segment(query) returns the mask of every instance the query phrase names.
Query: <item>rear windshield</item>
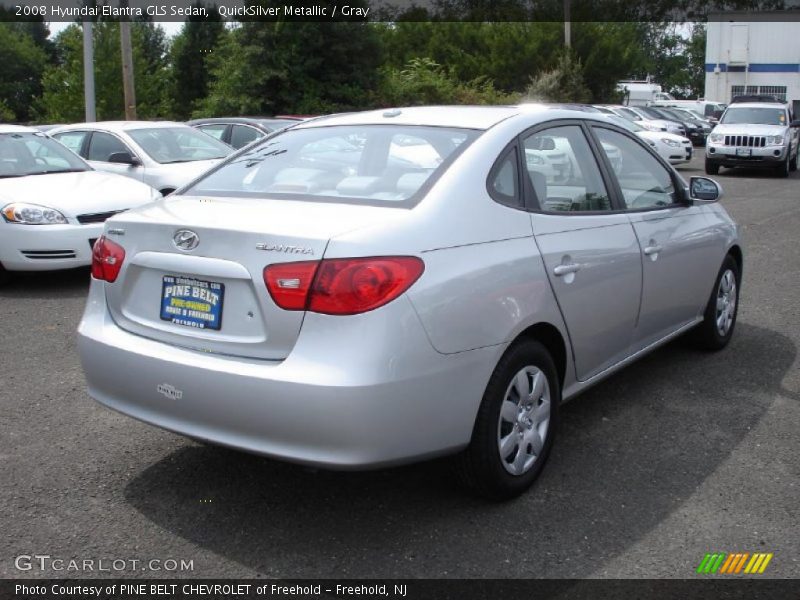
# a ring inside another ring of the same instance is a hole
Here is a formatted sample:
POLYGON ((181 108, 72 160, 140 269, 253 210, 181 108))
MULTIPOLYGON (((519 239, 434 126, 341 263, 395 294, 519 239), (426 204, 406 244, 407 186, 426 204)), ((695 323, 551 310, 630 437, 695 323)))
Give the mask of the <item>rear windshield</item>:
POLYGON ((331 126, 289 130, 266 139, 233 158, 184 190, 183 194, 214 196, 257 197, 343 201, 343 199, 368 204, 402 203, 418 199, 426 189, 480 133, 473 130, 417 126, 360 125, 356 126, 331 126))
POLYGON ((774 125, 787 125, 785 111, 779 108, 757 107, 729 107, 721 119, 719 123, 728 124, 751 124, 774 125))

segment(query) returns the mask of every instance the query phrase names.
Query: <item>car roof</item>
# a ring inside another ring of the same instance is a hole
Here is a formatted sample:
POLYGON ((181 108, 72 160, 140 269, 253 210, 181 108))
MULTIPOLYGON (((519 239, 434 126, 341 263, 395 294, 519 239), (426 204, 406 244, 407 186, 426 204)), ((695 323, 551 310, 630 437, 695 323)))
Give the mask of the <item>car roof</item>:
POLYGON ((295 122, 299 122, 301 119, 270 117, 260 117, 256 116, 246 117, 236 116, 238 117, 216 117, 200 118, 187 121, 187 124, 191 125, 195 124, 226 123, 242 123, 246 124, 253 123, 272 123, 295 122))
POLYGON ((35 128, 17 125, 7 124, 0 124, 0 133, 6 134, 9 133, 42 133, 35 128))
POLYGON ((178 122, 168 121, 102 121, 91 123, 78 123, 63 126, 53 130, 53 133, 74 130, 104 130, 117 132, 147 128, 157 128, 186 127, 187 125, 178 122))
POLYGON ((585 105, 529 103, 511 106, 502 105, 488 106, 434 106, 389 108, 378 110, 332 115, 309 120, 296 125, 291 129, 301 129, 326 126, 343 125, 399 125, 445 127, 479 130, 486 130, 503 121, 516 117, 524 117, 529 121, 536 121, 535 117, 539 116, 541 121, 565 118, 575 118, 580 119, 595 118, 604 113, 585 105))
POLYGON ((515 106, 425 106, 423 107, 405 107, 391 108, 369 111, 339 114, 321 117, 299 123, 292 129, 338 125, 372 125, 377 124, 435 126, 485 130, 506 119, 520 113, 522 108, 515 106))
POLYGON ((740 102, 738 103, 734 103, 728 106, 728 108, 763 108, 784 109, 788 108, 786 104, 774 102, 740 102))

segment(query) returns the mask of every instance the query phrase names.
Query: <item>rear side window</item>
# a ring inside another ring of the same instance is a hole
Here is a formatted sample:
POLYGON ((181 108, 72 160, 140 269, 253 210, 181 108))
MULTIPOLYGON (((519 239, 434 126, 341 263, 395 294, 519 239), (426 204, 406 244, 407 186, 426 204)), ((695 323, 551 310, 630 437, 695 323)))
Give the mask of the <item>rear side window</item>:
POLYGON ((480 133, 472 130, 418 126, 360 125, 290 129, 258 144, 197 182, 183 193, 212 196, 229 196, 332 200, 340 199, 371 204, 398 203, 415 199, 480 133))
POLYGON ((493 169, 489 177, 488 185, 491 196, 500 203, 516 207, 520 207, 520 194, 518 188, 519 177, 518 176, 518 160, 516 147, 512 147, 502 156, 493 169))
POLYGON ((612 209, 611 202, 594 155, 580 127, 575 125, 569 125, 542 130, 525 138, 523 142, 524 159, 529 179, 541 209, 546 211, 567 212, 585 212, 608 211, 612 209))

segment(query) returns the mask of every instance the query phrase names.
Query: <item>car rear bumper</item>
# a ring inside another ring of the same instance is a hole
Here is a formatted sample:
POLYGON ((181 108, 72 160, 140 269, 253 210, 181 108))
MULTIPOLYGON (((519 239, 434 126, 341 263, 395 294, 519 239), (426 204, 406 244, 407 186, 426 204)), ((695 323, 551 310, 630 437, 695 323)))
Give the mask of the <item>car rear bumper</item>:
POLYGON ((469 442, 478 405, 501 348, 493 347, 444 356, 433 349, 406 296, 376 311, 353 317, 334 317, 309 313, 291 356, 282 361, 245 359, 184 349, 128 333, 117 326, 106 309, 103 284, 93 280, 86 310, 78 331, 78 348, 91 396, 111 409, 171 431, 253 453, 329 468, 356 469, 405 462, 457 451, 469 442))
POLYGON ((0 232, 0 261, 8 271, 44 271, 74 268, 91 264, 92 243, 102 234, 104 223, 82 225, 27 225, 5 224, 0 232))

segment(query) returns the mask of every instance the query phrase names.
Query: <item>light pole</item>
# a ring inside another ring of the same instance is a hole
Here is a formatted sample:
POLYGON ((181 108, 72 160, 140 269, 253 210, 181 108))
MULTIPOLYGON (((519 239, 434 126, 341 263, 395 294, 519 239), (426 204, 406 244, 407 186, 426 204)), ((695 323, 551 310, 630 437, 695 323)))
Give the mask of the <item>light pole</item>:
POLYGON ((571 33, 570 10, 570 6, 571 0, 563 0, 564 20, 564 37, 565 39, 564 44, 566 48, 571 48, 571 33))

